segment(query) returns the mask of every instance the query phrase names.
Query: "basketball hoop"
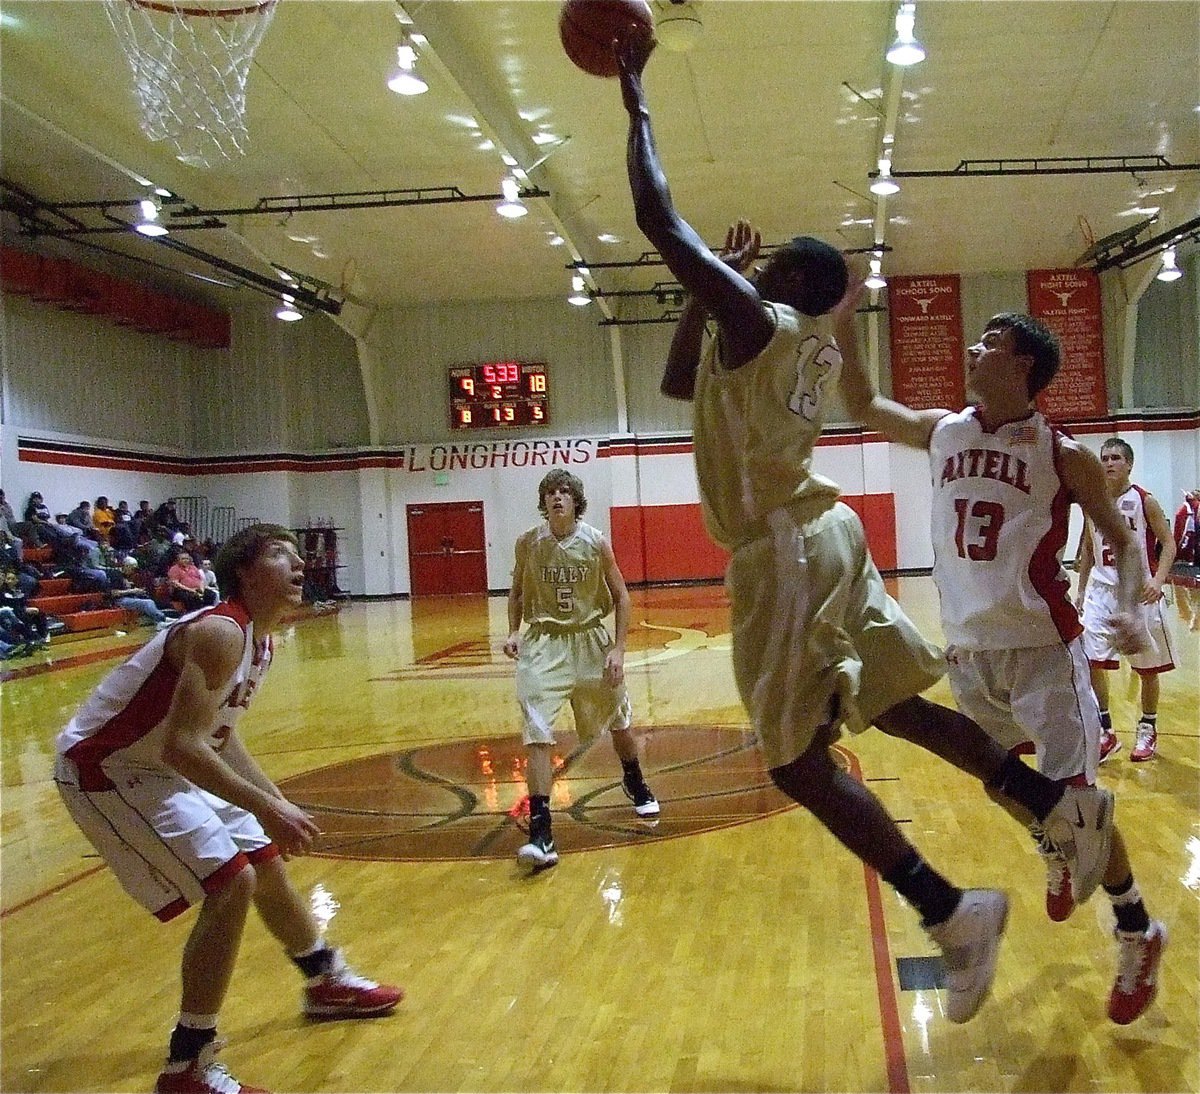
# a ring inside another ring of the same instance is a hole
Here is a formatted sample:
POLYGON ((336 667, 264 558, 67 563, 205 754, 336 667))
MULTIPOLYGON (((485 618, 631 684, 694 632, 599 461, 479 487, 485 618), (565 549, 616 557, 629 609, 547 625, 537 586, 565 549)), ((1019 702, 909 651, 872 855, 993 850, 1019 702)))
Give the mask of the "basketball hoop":
POLYGON ((204 167, 245 152, 247 131, 244 119, 246 85, 250 63, 274 15, 279 0, 192 0, 188 4, 162 0, 104 0, 109 21, 121 42, 131 69, 142 130, 151 141, 167 140, 174 146, 176 157, 188 165, 204 167))

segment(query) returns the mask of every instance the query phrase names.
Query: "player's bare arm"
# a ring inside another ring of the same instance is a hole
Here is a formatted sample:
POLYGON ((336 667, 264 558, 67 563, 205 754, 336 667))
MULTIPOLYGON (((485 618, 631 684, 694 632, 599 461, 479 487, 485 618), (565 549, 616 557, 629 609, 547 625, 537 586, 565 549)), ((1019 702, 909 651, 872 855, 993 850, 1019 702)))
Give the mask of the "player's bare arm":
POLYGON ((285 855, 303 854, 310 846, 319 828, 302 810, 240 774, 219 753, 213 743, 213 732, 221 705, 228 693, 241 660, 243 640, 240 628, 228 619, 207 617, 182 628, 170 638, 165 655, 180 673, 165 721, 164 760, 188 780, 223 799, 256 815, 267 833, 285 855))
POLYGON ((1092 530, 1090 520, 1085 516, 1079 547, 1076 559, 1076 566, 1078 577, 1076 600, 1076 608, 1081 608, 1084 600, 1087 586, 1094 560, 1091 542, 1092 530))
POLYGON ((523 612, 522 585, 529 540, 529 533, 524 533, 516 540, 515 551, 515 561, 507 604, 508 612, 509 634, 503 647, 504 654, 512 659, 516 659, 519 653, 520 643, 520 630, 523 612))
POLYGON ((655 43, 650 35, 630 33, 616 46, 623 99, 630 121, 627 149, 627 166, 638 226, 658 251, 676 279, 717 322, 722 336, 726 368, 738 368, 759 354, 771 339, 775 326, 753 284, 714 255, 693 228, 676 213, 656 148, 642 84, 642 71, 655 43))
POLYGON ((604 576, 614 604, 615 625, 614 644, 607 655, 604 673, 606 682, 613 686, 620 684, 624 678, 623 664, 631 613, 631 602, 627 587, 608 539, 602 536, 600 546, 604 576))
MULTIPOLYGON (((689 296, 675 328, 660 389, 668 397, 690 401, 694 395, 695 381, 700 359, 707 313, 698 301, 689 296)), ((718 257, 741 274, 745 274, 752 268, 761 248, 761 235, 746 220, 740 220, 728 229, 725 244, 718 257)))
POLYGON ((1160 552, 1152 577, 1145 585, 1141 599, 1142 603, 1150 604, 1161 600, 1163 596, 1163 587, 1175 562, 1177 549, 1172 528, 1159 502, 1153 495, 1147 494, 1145 498, 1145 512, 1148 525, 1155 536, 1160 546, 1160 552))
POLYGON ((1063 482, 1090 522, 1113 549, 1118 576, 1117 598, 1118 614, 1112 621, 1120 653, 1134 653, 1146 647, 1148 636, 1137 608, 1142 589, 1141 566, 1131 531, 1120 515, 1109 491, 1100 460, 1091 451, 1074 441, 1064 439, 1060 452, 1060 471, 1063 482))
POLYGON ((862 363, 855 313, 864 291, 863 281, 854 278, 848 286, 845 296, 831 311, 835 339, 842 357, 840 380, 843 395, 851 414, 869 428, 899 443, 922 449, 928 449, 933 428, 949 411, 936 409, 918 411, 880 395, 862 363))

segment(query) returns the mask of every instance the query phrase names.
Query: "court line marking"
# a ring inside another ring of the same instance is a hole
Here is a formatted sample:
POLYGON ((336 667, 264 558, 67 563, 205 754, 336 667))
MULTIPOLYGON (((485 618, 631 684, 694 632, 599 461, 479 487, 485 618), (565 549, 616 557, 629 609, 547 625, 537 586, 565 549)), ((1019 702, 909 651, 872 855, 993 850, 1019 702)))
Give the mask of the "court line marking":
MULTIPOLYGON (((863 863, 864 885, 869 917, 872 953, 876 982, 889 1094, 910 1094, 911 1089, 908 1072, 896 991, 892 976, 893 963, 888 943, 879 876, 873 868, 863 863)), ((839 745, 835 749, 847 758, 852 775, 865 785, 859 761, 854 753, 839 745)))

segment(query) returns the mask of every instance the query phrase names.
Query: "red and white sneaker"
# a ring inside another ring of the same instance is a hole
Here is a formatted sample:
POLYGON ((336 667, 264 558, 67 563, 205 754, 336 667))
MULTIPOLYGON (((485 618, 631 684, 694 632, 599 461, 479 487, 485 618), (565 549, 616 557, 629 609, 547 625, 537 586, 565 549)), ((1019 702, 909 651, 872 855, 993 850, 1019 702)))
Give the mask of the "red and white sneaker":
POLYGON ((1118 962, 1116 979, 1110 995, 1107 1012, 1109 1019, 1118 1024, 1129 1024, 1142 1015, 1154 1000, 1157 992, 1157 972, 1167 940, 1166 928, 1161 922, 1152 920, 1146 933, 1114 931, 1118 946, 1118 962))
POLYGON ((1051 845, 1039 849, 1046 867, 1047 881, 1045 904, 1047 915, 1052 921, 1061 922, 1069 918, 1076 906, 1072 890, 1070 870, 1065 858, 1051 845))
POLYGON ((1111 756, 1120 751, 1122 746, 1120 740, 1111 728, 1102 729, 1100 740, 1099 755, 1099 762, 1103 763, 1111 756))
POLYGON ((1135 746, 1129 758, 1134 762, 1143 762, 1152 759, 1156 755, 1157 737, 1156 726, 1143 722, 1139 722, 1136 728, 1136 737, 1135 746))
POLYGON ((382 985, 359 975, 348 967, 340 950, 335 950, 332 965, 328 972, 308 980, 304 988, 303 1011, 308 1018, 346 1018, 379 1016, 389 1012, 405 997, 402 989, 388 985, 382 985))
POLYGON ((182 1063, 168 1063, 155 1083, 155 1094, 269 1094, 265 1089, 243 1085, 232 1076, 224 1065, 216 1062, 214 1056, 224 1042, 214 1041, 204 1047, 195 1060, 182 1063))

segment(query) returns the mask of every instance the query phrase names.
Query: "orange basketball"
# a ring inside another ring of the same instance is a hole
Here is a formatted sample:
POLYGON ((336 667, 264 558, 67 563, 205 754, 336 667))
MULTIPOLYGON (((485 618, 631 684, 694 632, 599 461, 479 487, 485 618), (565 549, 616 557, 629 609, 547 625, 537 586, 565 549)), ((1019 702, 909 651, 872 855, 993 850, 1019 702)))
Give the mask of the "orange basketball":
POLYGON ((560 13, 559 26, 560 37, 566 53, 573 63, 586 72, 601 77, 612 77, 618 75, 618 65, 612 46, 614 40, 631 27, 639 27, 653 33, 653 16, 648 0, 564 0, 560 13))

